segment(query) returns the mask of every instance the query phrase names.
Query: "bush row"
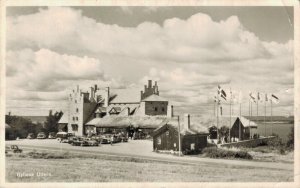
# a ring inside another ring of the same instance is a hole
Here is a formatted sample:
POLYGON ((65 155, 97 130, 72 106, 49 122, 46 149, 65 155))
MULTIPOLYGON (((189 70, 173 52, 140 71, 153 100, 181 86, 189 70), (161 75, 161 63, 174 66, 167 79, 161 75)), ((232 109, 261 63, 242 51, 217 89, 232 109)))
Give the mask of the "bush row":
POLYGON ((236 151, 221 149, 214 147, 207 147, 209 148, 204 148, 202 151, 203 154, 205 154, 205 156, 212 158, 223 158, 228 159, 232 158, 243 159, 253 159, 251 155, 248 152, 244 151, 236 151))

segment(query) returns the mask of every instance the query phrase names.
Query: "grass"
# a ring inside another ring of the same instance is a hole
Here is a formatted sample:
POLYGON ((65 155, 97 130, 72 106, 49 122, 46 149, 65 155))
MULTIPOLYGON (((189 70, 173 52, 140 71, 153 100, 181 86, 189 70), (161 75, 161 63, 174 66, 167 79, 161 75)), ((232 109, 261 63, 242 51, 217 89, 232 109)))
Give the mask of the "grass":
POLYGON ((13 154, 6 158, 6 180, 9 182, 216 182, 229 181, 248 182, 252 181, 256 182, 277 181, 293 181, 293 170, 265 169, 259 167, 251 167, 225 164, 201 163, 198 165, 191 165, 175 164, 162 162, 158 162, 118 157, 110 157, 94 156, 86 154, 54 153, 38 152, 35 151, 22 154, 13 154), (21 178, 17 177, 17 173, 31 173, 35 176, 21 178), (48 176, 37 176, 36 173, 44 173, 48 176))

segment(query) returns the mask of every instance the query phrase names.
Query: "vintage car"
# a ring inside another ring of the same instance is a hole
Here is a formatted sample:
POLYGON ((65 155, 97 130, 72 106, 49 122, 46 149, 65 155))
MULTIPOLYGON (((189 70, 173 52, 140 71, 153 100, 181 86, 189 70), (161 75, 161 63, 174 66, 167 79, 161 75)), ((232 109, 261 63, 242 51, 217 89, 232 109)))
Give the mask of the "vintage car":
POLYGON ((111 135, 107 134, 103 135, 101 135, 100 138, 100 143, 103 144, 110 144, 111 142, 111 135))
POLYGON ((6 146, 5 149, 5 153, 11 152, 16 153, 22 153, 22 149, 21 149, 16 145, 12 145, 10 146, 6 146))
POLYGON ((90 138, 85 138, 85 141, 87 141, 90 147, 91 146, 99 146, 99 142, 97 140, 90 138))
POLYGON ((74 140, 73 141, 72 145, 75 146, 89 146, 89 144, 84 137, 76 137, 72 139, 74 140))
POLYGON ((62 143, 68 143, 69 141, 69 139, 67 138, 74 136, 74 134, 72 133, 62 132, 58 132, 56 135, 57 140, 62 143))
POLYGON ((46 139, 47 137, 45 133, 44 132, 40 132, 39 134, 38 132, 37 139, 46 139))
POLYGON ((56 137, 56 133, 54 132, 50 132, 48 136, 49 139, 55 139, 56 137))
POLYGON ((27 137, 25 138, 30 139, 34 139, 35 137, 34 133, 29 133, 27 137))

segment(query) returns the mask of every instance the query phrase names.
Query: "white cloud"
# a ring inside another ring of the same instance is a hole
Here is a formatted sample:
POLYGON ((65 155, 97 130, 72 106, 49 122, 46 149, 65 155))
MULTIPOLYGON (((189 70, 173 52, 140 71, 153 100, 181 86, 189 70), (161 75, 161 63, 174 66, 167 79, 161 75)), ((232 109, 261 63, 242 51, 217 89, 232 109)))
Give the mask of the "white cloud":
MULTIPOLYGON (((65 7, 49 7, 34 14, 12 17, 8 17, 7 24, 7 72, 8 92, 13 94, 7 97, 12 99, 43 100, 63 100, 63 95, 54 93, 65 91, 77 83, 83 86, 87 86, 97 83, 101 85, 122 88, 125 84, 139 87, 146 83, 146 79, 158 80, 161 93, 173 101, 184 110, 194 109, 203 112, 212 106, 211 100, 219 83, 227 90, 231 87, 236 90, 241 90, 245 93, 251 91, 272 92, 277 93, 282 100, 281 105, 284 110, 290 109, 293 102, 292 94, 282 93, 282 91, 293 87, 293 41, 289 41, 285 44, 261 41, 256 35, 245 28, 236 16, 232 16, 219 22, 215 22, 206 14, 198 13, 185 20, 174 18, 165 20, 162 25, 150 22, 144 22, 135 27, 123 27, 116 25, 107 25, 82 15, 81 11, 65 7)), ((123 11, 132 14, 132 10, 123 6, 123 11)), ((155 8, 144 11, 157 11, 155 8)))
POLYGON ((223 61, 233 61, 249 59, 268 58, 281 52, 281 45, 274 43, 271 44, 260 41, 255 35, 244 28, 235 15, 221 22, 214 22, 208 15, 200 13, 196 14, 185 20, 174 18, 165 20, 162 27, 155 23, 146 22, 142 23, 135 28, 122 27, 115 25, 107 25, 83 16, 80 11, 69 8, 57 7, 51 7, 47 9, 42 9, 37 13, 8 19, 8 47, 22 46, 55 49, 57 48, 64 51, 78 53, 84 51, 88 53, 119 55, 134 57, 147 58, 180 62, 223 61))

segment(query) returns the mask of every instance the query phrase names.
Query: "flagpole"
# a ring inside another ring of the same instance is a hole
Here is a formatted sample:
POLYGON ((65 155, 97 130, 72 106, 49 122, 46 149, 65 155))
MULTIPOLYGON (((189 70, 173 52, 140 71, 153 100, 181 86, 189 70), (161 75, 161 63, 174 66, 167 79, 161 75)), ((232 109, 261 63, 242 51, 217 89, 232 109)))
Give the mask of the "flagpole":
POLYGON ((265 111, 264 115, 264 119, 265 131, 265 138, 267 136, 266 131, 266 103, 267 99, 267 95, 266 93, 265 100, 265 106, 264 111, 265 109, 264 113, 265 111))
POLYGON ((239 107, 240 105, 239 114, 239 141, 241 141, 241 123, 240 125, 241 119, 241 102, 240 100, 240 103, 239 107))
POLYGON ((232 96, 232 92, 230 87, 230 118, 229 131, 229 142, 231 142, 231 137, 230 133, 231 127, 231 108, 232 96))
POLYGON ((218 94, 217 97, 218 95, 217 100, 217 143, 218 145, 219 137, 219 125, 218 127, 219 121, 219 92, 218 94))
POLYGON ((273 120, 272 115, 272 98, 271 101, 271 124, 272 122, 271 127, 271 135, 273 135, 273 122, 272 118, 273 120))
POLYGON ((216 114, 215 110, 216 112, 215 107, 216 100, 214 98, 214 117, 216 114))

